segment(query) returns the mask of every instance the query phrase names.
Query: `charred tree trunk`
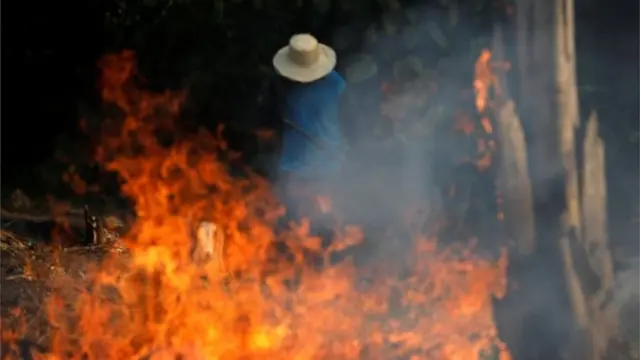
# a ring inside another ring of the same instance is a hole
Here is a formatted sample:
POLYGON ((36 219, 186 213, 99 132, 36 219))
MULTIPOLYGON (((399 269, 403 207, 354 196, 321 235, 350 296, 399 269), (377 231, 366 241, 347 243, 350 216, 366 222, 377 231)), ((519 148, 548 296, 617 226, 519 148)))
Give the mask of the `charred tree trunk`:
POLYGON ((580 241, 582 233, 581 225, 580 200, 578 177, 578 167, 576 161, 576 149, 575 136, 579 123, 575 54, 574 13, 573 0, 555 0, 553 23, 555 43, 555 104, 557 108, 556 119, 560 132, 560 156, 564 181, 564 205, 562 221, 561 249, 563 256, 567 281, 574 314, 574 319, 579 327, 586 328, 589 322, 588 307, 576 263, 568 259, 575 256, 576 243, 580 241))
MULTIPOLYGON (((530 174, 535 200, 537 244, 535 256, 525 261, 527 268, 521 269, 526 295, 521 296, 525 302, 534 295, 544 292, 536 304, 531 304, 531 315, 524 326, 528 332, 523 338, 535 338, 534 345, 525 341, 519 352, 525 358, 536 358, 525 354, 532 352, 542 353, 546 356, 559 357, 563 346, 571 339, 561 338, 571 331, 576 318, 584 317, 584 302, 573 266, 567 263, 573 259, 562 248, 572 221, 576 225, 576 215, 568 210, 576 207, 568 206, 570 198, 577 199, 577 195, 566 191, 577 170, 571 163, 572 149, 573 132, 565 131, 573 128, 575 120, 570 114, 563 118, 570 110, 570 104, 559 104, 563 101, 576 102, 569 99, 573 93, 565 87, 575 86, 574 70, 569 68, 567 63, 573 60, 573 44, 565 44, 567 35, 561 33, 573 24, 564 25, 570 20, 559 9, 567 0, 542 1, 528 0, 516 0, 516 20, 517 62, 519 73, 519 93, 518 104, 521 116, 528 132, 528 151, 530 163, 530 174)), ((574 233, 579 232, 579 226, 574 226, 574 233)))
MULTIPOLYGON (((495 316, 500 338, 506 343, 515 359, 535 358, 536 355, 530 356, 531 352, 522 345, 529 343, 527 331, 529 324, 528 318, 535 310, 531 300, 536 290, 526 284, 530 282, 523 270, 529 268, 530 258, 536 247, 533 197, 528 165, 527 148, 523 127, 508 89, 505 72, 500 70, 495 73, 495 80, 498 85, 494 90, 494 100, 492 108, 499 142, 498 163, 498 188, 502 196, 502 207, 505 225, 509 236, 515 243, 517 251, 510 254, 508 280, 510 284, 518 284, 518 286, 511 286, 502 301, 495 303, 495 316)), ((499 64, 506 64, 505 45, 501 24, 495 23, 492 42, 493 59, 499 64)))
POLYGON ((611 253, 608 242, 606 209, 607 203, 607 186, 605 172, 605 150, 603 142, 599 135, 597 114, 592 111, 586 125, 586 131, 583 144, 582 193, 583 241, 585 247, 590 248, 590 266, 594 268, 605 287, 610 286, 614 280, 614 272, 611 253))
MULTIPOLYGON (((538 263, 551 261, 562 266, 555 270, 564 272, 564 286, 572 310, 571 327, 573 348, 569 349, 572 359, 601 359, 605 350, 608 336, 603 323, 601 312, 602 302, 612 287, 613 277, 612 261, 606 237, 606 188, 602 142, 597 135, 597 121, 594 116, 588 123, 584 145, 582 191, 579 180, 580 169, 577 162, 576 133, 580 123, 577 91, 573 0, 557 0, 546 2, 531 0, 518 0, 517 34, 520 83, 520 108, 530 126, 531 143, 529 148, 532 174, 537 203, 539 238, 538 263)), ((549 308, 559 304, 557 298, 554 303, 546 303, 549 308)))
POLYGON ((511 238, 515 240, 520 255, 531 255, 535 248, 535 236, 532 192, 528 169, 526 146, 522 127, 513 102, 509 99, 499 104, 496 109, 496 122, 501 143, 500 154, 499 184, 503 197, 504 220, 511 238))
MULTIPOLYGON (((574 134, 579 121, 575 73, 575 54, 573 38, 573 15, 572 0, 556 0, 548 2, 521 0, 518 7, 518 58, 520 69, 521 103, 531 125, 531 166, 539 213, 544 215, 538 224, 544 241, 539 262, 557 264, 559 254, 562 266, 556 270, 564 272, 565 283, 560 285, 566 289, 573 313, 572 322, 577 326, 573 329, 577 335, 587 327, 587 306, 577 272, 572 250, 581 233, 578 189, 574 134)), ((549 309, 563 305, 561 299, 546 299, 549 309)))
POLYGON ((608 242, 606 209, 607 205, 605 158, 604 144, 598 133, 598 122, 596 113, 592 112, 588 120, 583 145, 583 153, 581 190, 583 228, 582 247, 587 258, 589 267, 593 270, 591 283, 585 283, 584 287, 588 289, 586 295, 589 306, 590 319, 589 330, 594 353, 601 358, 605 354, 609 342, 614 336, 616 329, 612 328, 609 324, 618 322, 613 319, 609 319, 605 314, 606 303, 614 290, 615 282, 613 259, 608 242))
MULTIPOLYGON (((533 207, 533 198, 529 173, 527 155, 527 146, 522 125, 513 101, 509 95, 507 83, 503 71, 497 71, 495 80, 498 85, 493 108, 500 145, 500 162, 498 177, 499 188, 502 194, 504 220, 510 236, 516 243, 520 255, 531 255, 535 248, 535 229, 533 207)), ((496 24, 494 28, 492 47, 493 58, 499 63, 505 63, 504 45, 501 26, 496 24)))

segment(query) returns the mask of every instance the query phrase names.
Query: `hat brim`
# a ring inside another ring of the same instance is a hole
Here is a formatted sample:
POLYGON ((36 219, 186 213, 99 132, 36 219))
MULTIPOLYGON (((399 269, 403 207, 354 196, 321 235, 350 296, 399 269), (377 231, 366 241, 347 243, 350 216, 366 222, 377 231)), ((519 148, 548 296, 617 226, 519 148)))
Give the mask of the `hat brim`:
POLYGON ((320 51, 320 55, 318 60, 314 65, 307 67, 302 67, 290 60, 288 52, 289 52, 289 46, 284 47, 277 52, 273 59, 273 65, 277 72, 284 77, 297 82, 306 83, 312 82, 325 76, 331 72, 336 66, 336 55, 334 50, 323 44, 318 44, 320 51))

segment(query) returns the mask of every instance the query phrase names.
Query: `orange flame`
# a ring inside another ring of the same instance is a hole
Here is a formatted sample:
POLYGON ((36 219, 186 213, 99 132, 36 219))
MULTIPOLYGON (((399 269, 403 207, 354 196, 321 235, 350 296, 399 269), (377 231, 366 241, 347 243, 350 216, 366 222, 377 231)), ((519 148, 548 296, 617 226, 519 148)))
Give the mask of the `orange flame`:
POLYGON ((402 274, 386 271, 383 263, 357 268, 347 260, 317 268, 304 259, 310 252, 326 257, 336 249, 349 247, 363 240, 358 228, 346 227, 339 231, 337 245, 322 251, 319 239, 308 234, 308 222, 294 225, 291 230, 276 234, 273 229, 283 212, 268 184, 253 175, 243 179, 232 178, 220 156, 227 147, 219 136, 202 132, 190 137, 170 139, 171 146, 165 146, 158 141, 157 129, 168 129, 178 115, 184 93, 154 94, 134 87, 135 64, 133 53, 125 52, 102 59, 102 95, 105 102, 115 104, 124 114, 124 122, 109 121, 97 157, 107 169, 117 172, 124 182, 122 191, 134 201, 138 219, 124 239, 130 256, 115 254, 89 275, 92 290, 83 290, 69 300, 68 291, 56 292, 49 301, 49 318, 56 331, 52 339, 51 353, 40 358, 133 359, 170 359, 179 354, 186 359, 464 359, 479 359, 481 352, 495 345, 503 358, 509 354, 498 338, 492 316, 491 297, 503 297, 506 285, 506 253, 495 263, 476 257, 471 248, 442 249, 431 239, 416 239, 403 264, 402 274), (225 236, 224 257, 226 272, 221 272, 216 264, 191 261, 192 230, 187 219, 205 219, 217 225, 225 236), (291 256, 279 255, 273 248, 278 241, 287 245, 291 256), (73 305, 65 311, 65 301, 73 305))
POLYGON ((475 66, 475 79, 473 83, 476 95, 476 108, 480 114, 484 113, 487 105, 489 94, 489 88, 493 85, 497 84, 496 78, 492 71, 491 64, 492 55, 490 51, 484 48, 476 61, 475 66))

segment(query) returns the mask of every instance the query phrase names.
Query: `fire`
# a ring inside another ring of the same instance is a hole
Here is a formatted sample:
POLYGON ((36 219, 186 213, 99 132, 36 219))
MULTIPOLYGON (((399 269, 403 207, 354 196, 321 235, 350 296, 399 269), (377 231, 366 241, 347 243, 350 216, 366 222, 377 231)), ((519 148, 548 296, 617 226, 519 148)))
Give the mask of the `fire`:
POLYGON ((106 124, 104 140, 97 152, 97 158, 106 168, 119 174, 124 183, 121 190, 135 202, 137 221, 123 239, 129 255, 115 254, 88 276, 90 284, 73 297, 63 290, 54 293, 49 302, 49 319, 54 330, 49 353, 40 358, 135 359, 174 359, 178 354, 186 359, 428 359, 465 360, 480 359, 482 353, 493 349, 505 360, 509 353, 497 337, 490 299, 503 297, 506 286, 506 253, 495 263, 475 256, 471 248, 440 248, 434 239, 417 238, 397 274, 389 271, 386 263, 356 267, 351 260, 328 263, 329 253, 356 245, 364 239, 360 229, 346 225, 337 230, 338 240, 329 250, 322 250, 319 239, 309 234, 307 221, 279 233, 273 230, 283 210, 266 182, 252 174, 240 179, 231 176, 224 161, 226 145, 219 135, 203 132, 190 136, 174 136, 172 121, 178 117, 184 93, 153 94, 133 86, 136 69, 133 53, 106 56, 102 62, 102 95, 105 103, 116 105, 125 119, 119 127, 114 120, 106 124), (215 261, 202 263, 192 261, 193 225, 187 219, 211 221, 224 235, 223 259, 225 272, 215 261), (309 266, 309 253, 325 259, 324 266, 309 266), (287 256, 275 250, 277 243, 287 244, 287 256))
POLYGON ((480 114, 483 114, 486 108, 489 96, 489 89, 493 86, 499 91, 497 79, 492 70, 492 54, 489 50, 484 49, 476 61, 475 66, 475 74, 474 87, 476 95, 476 108, 480 114))

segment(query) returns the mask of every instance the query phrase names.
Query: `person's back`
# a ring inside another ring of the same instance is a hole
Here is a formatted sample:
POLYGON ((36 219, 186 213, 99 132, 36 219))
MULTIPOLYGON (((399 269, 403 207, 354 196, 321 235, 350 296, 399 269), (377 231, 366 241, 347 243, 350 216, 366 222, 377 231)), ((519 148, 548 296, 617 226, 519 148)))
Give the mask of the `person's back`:
POLYGON ((339 171, 343 157, 344 141, 339 116, 339 107, 340 99, 346 85, 344 80, 337 72, 333 71, 324 77, 311 83, 294 83, 289 87, 284 99, 283 114, 285 123, 281 157, 279 165, 280 171, 305 178, 321 178, 333 175, 339 171))

